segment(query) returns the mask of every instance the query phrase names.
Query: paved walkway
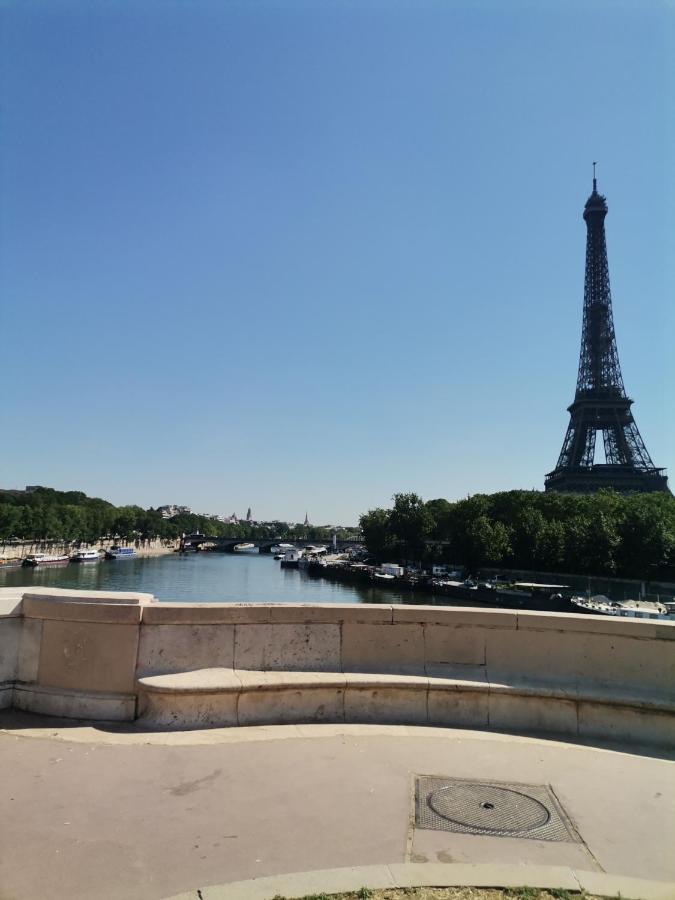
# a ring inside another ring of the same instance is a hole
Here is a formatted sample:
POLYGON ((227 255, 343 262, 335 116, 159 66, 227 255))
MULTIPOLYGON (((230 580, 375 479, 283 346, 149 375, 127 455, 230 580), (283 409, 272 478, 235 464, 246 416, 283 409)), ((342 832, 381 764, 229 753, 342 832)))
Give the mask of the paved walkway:
POLYGON ((0 895, 4 900, 122 898, 153 900, 211 885, 305 870, 396 864, 479 863, 568 867, 675 883, 675 769, 674 756, 640 755, 628 751, 481 732, 388 726, 282 726, 155 734, 45 722, 43 718, 3 712, 0 717, 0 762, 6 787, 0 798, 0 895), (412 790, 414 774, 551 785, 582 840, 558 843, 415 829, 412 790))

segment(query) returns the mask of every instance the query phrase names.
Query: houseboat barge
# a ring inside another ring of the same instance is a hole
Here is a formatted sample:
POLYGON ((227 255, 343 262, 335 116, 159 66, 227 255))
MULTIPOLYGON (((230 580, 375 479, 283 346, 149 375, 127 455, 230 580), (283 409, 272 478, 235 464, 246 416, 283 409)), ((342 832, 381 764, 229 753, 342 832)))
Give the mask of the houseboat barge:
POLYGON ((109 560, 114 560, 129 559, 135 557, 135 550, 130 547, 113 546, 105 551, 105 558, 109 560))
POLYGON ((25 558, 22 564, 27 567, 35 567, 67 565, 70 560, 69 555, 32 554, 25 558))

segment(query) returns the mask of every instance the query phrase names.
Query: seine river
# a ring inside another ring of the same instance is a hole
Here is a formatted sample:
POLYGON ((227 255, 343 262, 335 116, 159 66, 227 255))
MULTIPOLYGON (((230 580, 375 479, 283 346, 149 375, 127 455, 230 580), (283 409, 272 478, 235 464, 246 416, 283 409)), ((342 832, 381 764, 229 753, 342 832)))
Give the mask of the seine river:
POLYGON ((71 563, 64 567, 17 568, 0 571, 0 587, 37 586, 99 590, 142 591, 154 594, 159 600, 183 602, 239 602, 256 603, 275 602, 298 603, 433 603, 433 598, 428 594, 411 595, 340 583, 309 577, 302 571, 282 568, 269 554, 245 553, 230 554, 204 553, 181 555, 173 553, 155 557, 76 564, 71 563))
MULTIPOLYGON (((252 553, 202 553, 181 555, 174 553, 152 557, 67 565, 63 567, 11 568, 0 572, 0 587, 39 586, 97 590, 137 591, 151 593, 159 600, 183 602, 305 603, 397 603, 466 606, 466 601, 453 600, 444 596, 436 597, 427 592, 400 592, 362 585, 354 585, 310 577, 301 570, 281 568, 271 555, 252 553)), ((616 600, 637 596, 637 583, 593 579, 593 593, 604 593, 616 600)), ((566 576, 565 581, 575 592, 585 594, 592 581, 584 576, 566 576)), ((649 599, 665 599, 654 595, 648 595, 649 599)), ((538 608, 534 602, 529 608, 538 608)))

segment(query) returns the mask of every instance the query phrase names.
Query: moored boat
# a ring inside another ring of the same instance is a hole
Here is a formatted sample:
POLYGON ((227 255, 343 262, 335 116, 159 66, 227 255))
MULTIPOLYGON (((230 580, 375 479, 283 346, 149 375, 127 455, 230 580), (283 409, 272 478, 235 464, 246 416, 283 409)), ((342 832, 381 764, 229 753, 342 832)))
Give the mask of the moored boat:
POLYGON ((70 558, 72 562, 80 563, 83 562, 98 562, 100 559, 100 555, 98 550, 78 550, 70 558))
POLYGON ((105 558, 111 560, 129 559, 135 556, 135 548, 118 546, 117 545, 107 549, 105 552, 105 558))
POLYGON ((303 555, 303 551, 296 548, 287 550, 280 562, 281 567, 286 568, 298 568, 303 555))
POLYGON ((549 584, 533 582, 515 582, 509 587, 495 587, 495 591, 499 601, 507 605, 538 611, 563 612, 570 612, 570 607, 569 593, 567 591, 568 586, 559 584, 549 584))
POLYGON ((654 601, 629 599, 621 601, 613 601, 604 595, 594 595, 589 597, 576 596, 571 598, 571 602, 574 607, 588 613, 599 615, 606 615, 618 617, 649 619, 664 619, 671 618, 669 611, 665 604, 654 601))
POLYGON ((278 544, 271 546, 270 551, 275 557, 279 556, 282 557, 287 550, 295 549, 295 545, 290 543, 285 543, 283 542, 278 544))
POLYGON ((0 558, 0 570, 6 569, 23 566, 23 559, 19 557, 11 557, 9 558, 0 558))
POLYGON ((481 602, 486 599, 492 603, 496 603, 496 597, 494 591, 483 590, 479 590, 478 585, 470 579, 462 581, 444 578, 432 578, 429 583, 432 593, 444 595, 456 600, 465 600, 472 603, 481 602))
POLYGON ((67 555, 32 554, 25 558, 22 565, 29 567, 66 565, 71 558, 67 555))
POLYGON ((256 549, 254 543, 242 543, 234 546, 234 552, 250 552, 256 549))

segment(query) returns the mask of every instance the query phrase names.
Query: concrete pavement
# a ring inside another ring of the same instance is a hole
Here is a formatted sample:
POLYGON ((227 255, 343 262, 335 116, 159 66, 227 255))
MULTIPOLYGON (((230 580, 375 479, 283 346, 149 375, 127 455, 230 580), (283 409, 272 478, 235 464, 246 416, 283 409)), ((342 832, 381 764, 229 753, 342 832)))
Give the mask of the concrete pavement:
POLYGON ((528 888, 555 889, 557 897, 563 891, 587 892, 581 896, 615 897, 624 900, 673 900, 673 883, 658 882, 555 866, 531 866, 495 864, 427 864, 401 863, 397 864, 312 871, 209 886, 176 895, 166 900, 273 900, 278 897, 292 898, 360 891, 364 887, 374 890, 418 888, 468 887, 473 897, 473 889, 500 887, 522 889, 526 878, 528 888))
POLYGON ((209 885, 311 870, 398 864, 479 864, 557 867, 675 883, 675 860, 671 852, 675 828, 675 764, 668 754, 640 755, 637 751, 483 732, 396 726, 308 725, 146 733, 123 727, 91 727, 10 713, 0 715, 0 760, 6 788, 0 799, 1 857, 0 896, 17 900, 46 896, 53 898, 161 898, 209 885), (552 842, 422 830, 414 826, 412 791, 414 774, 550 785, 580 836, 580 842, 552 842))

